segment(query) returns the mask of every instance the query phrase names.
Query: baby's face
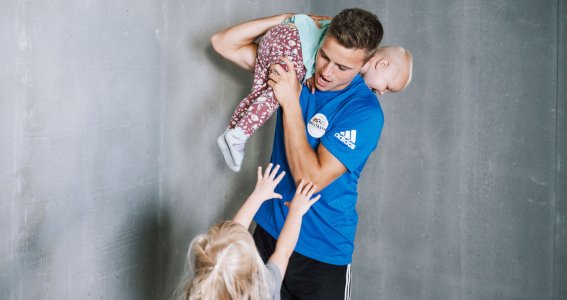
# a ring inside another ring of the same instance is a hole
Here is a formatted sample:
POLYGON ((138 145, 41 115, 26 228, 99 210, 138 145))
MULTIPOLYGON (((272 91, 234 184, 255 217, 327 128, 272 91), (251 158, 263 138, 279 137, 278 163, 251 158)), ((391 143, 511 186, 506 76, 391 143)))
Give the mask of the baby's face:
POLYGON ((376 94, 381 95, 388 93, 394 93, 403 90, 404 86, 403 78, 402 74, 397 74, 401 72, 396 72, 395 68, 390 67, 385 69, 379 69, 374 66, 370 66, 369 70, 367 72, 364 76, 364 79, 368 87, 376 94))

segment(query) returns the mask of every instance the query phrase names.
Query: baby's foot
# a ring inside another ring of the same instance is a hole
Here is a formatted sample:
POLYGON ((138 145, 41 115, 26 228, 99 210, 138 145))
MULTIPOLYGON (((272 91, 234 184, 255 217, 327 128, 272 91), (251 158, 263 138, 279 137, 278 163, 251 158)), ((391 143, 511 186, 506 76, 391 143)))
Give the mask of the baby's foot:
MULTIPOLYGON (((240 169, 243 160, 245 144, 247 140, 246 136, 240 128, 236 127, 237 128, 227 130, 225 134, 225 139, 227 143, 234 165, 237 166, 238 170, 240 169)), ((234 171, 237 172, 239 171, 234 171)))
POLYGON ((217 138, 217 143, 229 168, 235 172, 239 172, 243 160, 245 144, 248 138, 240 128, 235 128, 233 129, 228 129, 222 134, 217 138))
POLYGON ((235 165, 231 155, 230 152, 227 142, 225 139, 226 130, 217 139, 217 144, 219 148, 228 167, 232 170, 236 172, 237 172, 241 169, 239 167, 235 165))

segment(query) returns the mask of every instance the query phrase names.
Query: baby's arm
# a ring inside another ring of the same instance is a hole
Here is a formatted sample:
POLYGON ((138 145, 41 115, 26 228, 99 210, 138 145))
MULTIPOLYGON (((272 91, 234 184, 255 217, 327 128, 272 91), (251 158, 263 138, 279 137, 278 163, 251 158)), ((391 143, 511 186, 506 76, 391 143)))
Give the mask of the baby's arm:
POLYGON ((270 199, 276 198, 281 199, 281 195, 274 192, 275 187, 276 187, 285 175, 285 172, 281 172, 276 178, 276 175, 279 169, 279 165, 276 165, 272 170, 272 164, 270 163, 262 175, 262 168, 258 167, 257 175, 258 177, 256 185, 254 190, 241 207, 236 214, 233 220, 247 228, 249 227, 254 216, 263 202, 270 199))
POLYGON ((287 202, 284 204, 290 208, 285 222, 276 244, 276 247, 274 252, 268 261, 276 265, 279 269, 283 277, 287 268, 289 259, 295 248, 299 235, 301 227, 303 215, 307 212, 314 203, 319 200, 320 196, 321 195, 311 198, 316 189, 312 182, 306 183, 302 179, 297 187, 296 193, 291 202, 287 202))
POLYGON ((254 69, 257 49, 257 44, 254 43, 257 38, 265 33, 272 27, 281 23, 286 19, 294 15, 289 13, 252 20, 230 27, 214 34, 211 39, 212 45, 216 52, 228 60, 236 64, 240 67, 253 73, 254 69))

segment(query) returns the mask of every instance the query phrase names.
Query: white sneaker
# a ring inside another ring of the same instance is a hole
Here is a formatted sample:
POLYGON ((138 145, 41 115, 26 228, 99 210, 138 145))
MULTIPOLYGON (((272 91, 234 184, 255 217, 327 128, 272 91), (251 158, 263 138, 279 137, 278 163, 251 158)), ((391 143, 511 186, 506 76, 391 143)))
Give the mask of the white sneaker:
POLYGON ((235 128, 233 129, 228 129, 222 134, 217 138, 217 143, 229 168, 235 172, 239 172, 242 164, 244 153, 245 144, 247 140, 247 138, 243 131, 239 128, 235 128))
POLYGON ((227 130, 225 134, 225 140, 227 144, 231 154, 233 161, 234 165, 238 166, 239 170, 243 160, 245 144, 248 138, 240 128, 236 127, 237 128, 227 130))
POLYGON ((228 145, 225 139, 225 136, 226 132, 225 130, 217 139, 217 144, 220 149, 226 164, 229 168, 235 172, 239 172, 240 168, 240 167, 235 165, 229 150, 228 145))

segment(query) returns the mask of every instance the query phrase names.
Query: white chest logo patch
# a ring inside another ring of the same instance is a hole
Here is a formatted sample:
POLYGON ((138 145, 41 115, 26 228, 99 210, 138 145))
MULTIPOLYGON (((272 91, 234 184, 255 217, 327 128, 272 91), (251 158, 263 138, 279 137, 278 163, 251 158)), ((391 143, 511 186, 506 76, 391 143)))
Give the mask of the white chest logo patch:
POLYGON ((319 138, 323 136, 325 133, 328 125, 328 121, 325 115, 321 114, 322 113, 318 113, 312 117, 307 126, 308 132, 311 136, 315 138, 319 138))

